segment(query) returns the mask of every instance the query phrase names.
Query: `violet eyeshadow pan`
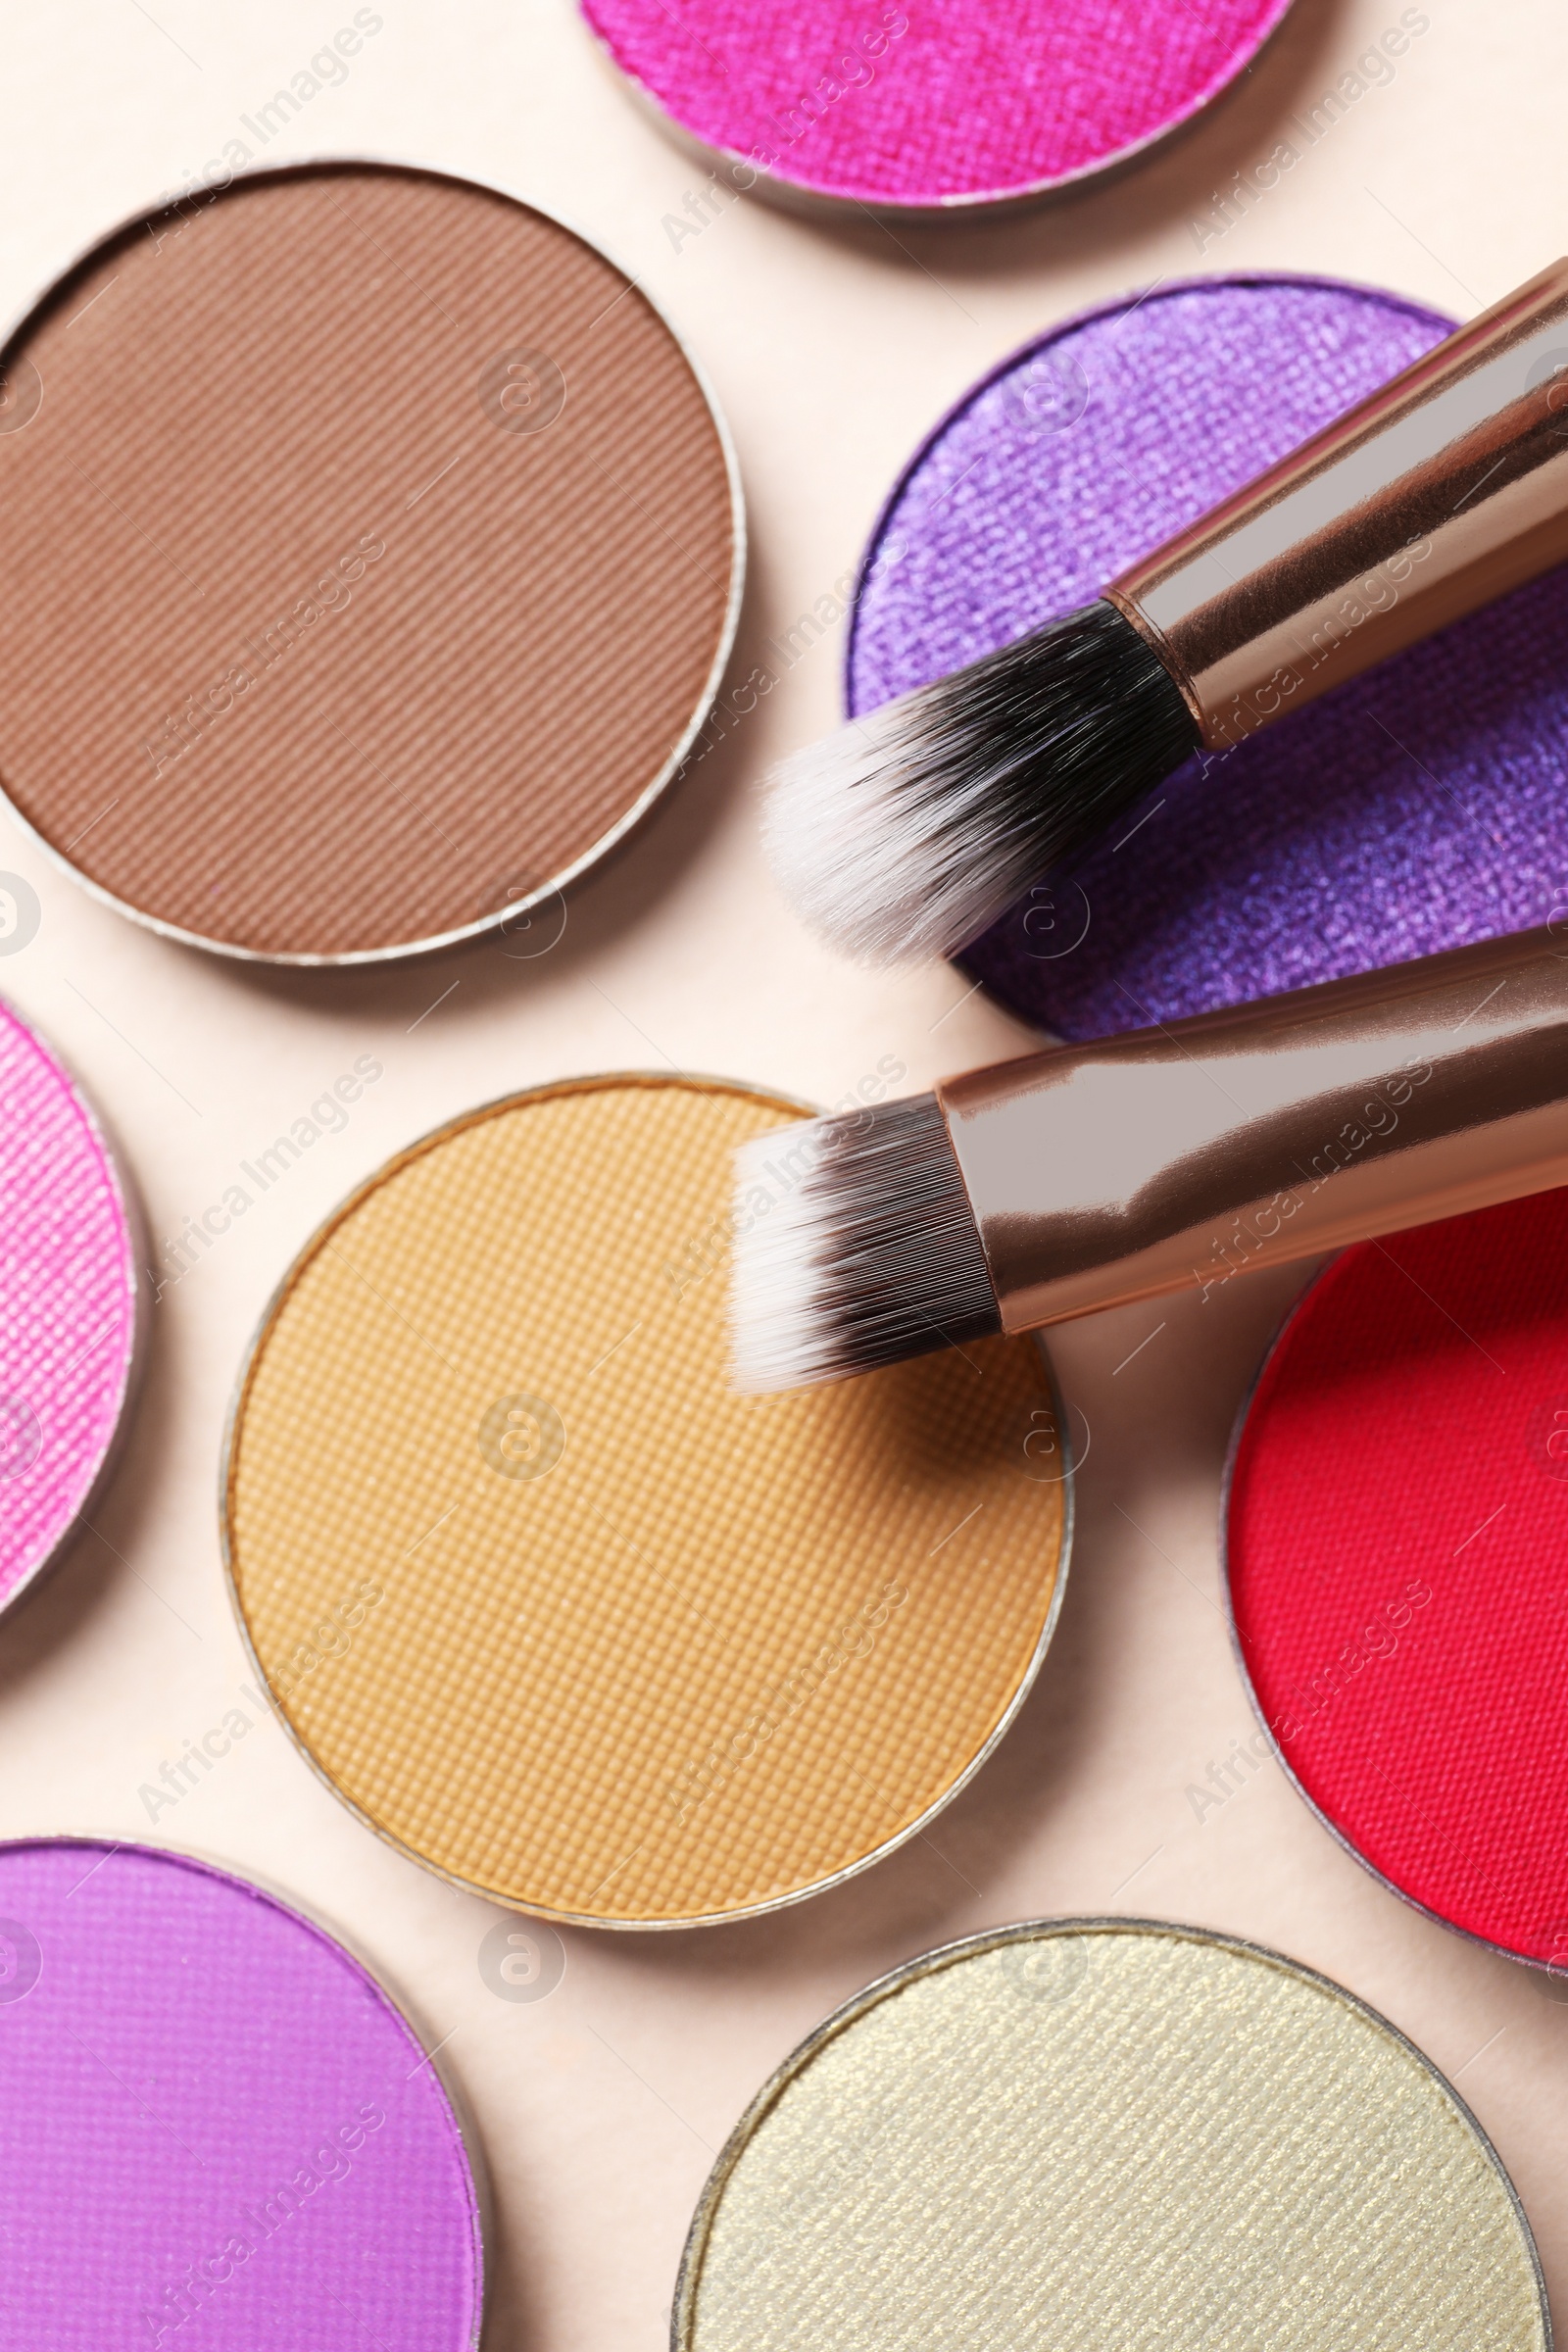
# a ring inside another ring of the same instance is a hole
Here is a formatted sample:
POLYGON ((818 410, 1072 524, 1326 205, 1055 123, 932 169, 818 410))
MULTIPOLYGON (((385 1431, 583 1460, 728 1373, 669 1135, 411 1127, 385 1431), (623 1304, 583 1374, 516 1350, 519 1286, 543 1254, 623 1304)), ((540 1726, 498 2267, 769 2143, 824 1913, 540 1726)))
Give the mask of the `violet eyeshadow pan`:
MULTIPOLYGON (((479 2212, 464 2142, 448 2099, 412 2028, 365 1969, 321 1931, 249 1884, 172 1853, 74 1839, 0 1845, 0 2165, 5 2341, 31 2352, 262 2352, 265 2346, 322 2352, 466 2352, 476 2339, 483 2292, 479 2212)), ((247 1701, 248 1730, 229 1739, 265 1735, 260 1708, 247 1701)))
MULTIPOLYGON (((1557 570, 1346 686, 1223 759, 1191 760, 1054 887, 1037 887, 959 959, 1003 1003, 1033 1024, 1069 1039, 1124 1030, 1413 957, 1568 915, 1563 821, 1568 808, 1568 570, 1557 570)), ((1110 578, 1429 350, 1453 322, 1388 293, 1316 277, 1240 276, 1178 284, 1066 322, 1002 365, 937 426, 898 481, 866 550, 848 654, 847 708, 858 715, 1095 598, 1110 578)))

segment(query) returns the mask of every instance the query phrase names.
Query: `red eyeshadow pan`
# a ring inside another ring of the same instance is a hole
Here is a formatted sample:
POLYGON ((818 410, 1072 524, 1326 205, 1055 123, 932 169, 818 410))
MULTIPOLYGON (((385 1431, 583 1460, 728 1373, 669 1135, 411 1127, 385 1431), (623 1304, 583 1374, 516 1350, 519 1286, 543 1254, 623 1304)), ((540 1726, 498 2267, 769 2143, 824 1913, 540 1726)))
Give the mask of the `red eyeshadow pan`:
POLYGON ((1368 1867, 1432 1915, 1518 1958, 1568 1968, 1568 1191, 1556 1191, 1357 1247, 1335 1258, 1294 1310, 1267 1358, 1235 1442, 1225 1517, 1227 1570, 1238 1655, 1259 1713, 1307 1801, 1368 1867))

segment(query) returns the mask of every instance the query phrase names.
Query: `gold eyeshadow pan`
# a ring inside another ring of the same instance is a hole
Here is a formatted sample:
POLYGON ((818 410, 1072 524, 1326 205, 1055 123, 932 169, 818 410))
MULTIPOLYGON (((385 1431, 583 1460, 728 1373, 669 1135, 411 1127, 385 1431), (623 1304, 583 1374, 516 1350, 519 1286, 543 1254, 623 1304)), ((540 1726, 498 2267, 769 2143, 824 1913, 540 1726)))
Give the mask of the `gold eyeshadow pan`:
POLYGON ((296 1740, 335 1791, 380 1834, 438 1872, 498 1901, 563 1919, 615 1927, 678 1927, 768 1910, 845 1877, 906 1839, 978 1768, 1013 1716, 1044 1653, 1063 1587, 1070 1508, 1050 1371, 1032 1343, 996 1342, 811 1396, 754 1402, 729 1391, 723 1292, 730 1152, 743 1137, 777 1128, 776 1185, 790 1184, 792 1102, 729 1082, 632 1075, 568 1081, 478 1109, 414 1146, 369 1181, 309 1244, 267 1313, 236 1396, 222 1489, 225 1549, 243 1630, 296 1740))
POLYGON ((674 2311, 674 2352, 891 2352, 906 2345, 1037 2345, 1060 2352, 1159 2345, 1163 2352, 1550 2352, 1550 2323, 1532 2236, 1508 2178, 1469 2110, 1430 2062, 1375 2012, 1326 1978, 1258 1946, 1196 1929, 1102 1918, 1005 1927, 913 1959, 846 2004, 810 2035, 760 2091, 719 2156, 689 2236, 674 2311))

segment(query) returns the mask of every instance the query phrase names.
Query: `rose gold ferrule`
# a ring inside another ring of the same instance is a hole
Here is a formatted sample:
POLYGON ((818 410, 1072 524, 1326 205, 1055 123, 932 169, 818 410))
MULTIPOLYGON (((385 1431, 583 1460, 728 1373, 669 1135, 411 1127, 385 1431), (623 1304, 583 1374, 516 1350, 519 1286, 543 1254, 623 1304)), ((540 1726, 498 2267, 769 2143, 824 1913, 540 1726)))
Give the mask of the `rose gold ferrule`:
POLYGON ((1353 411, 1116 580, 1105 595, 1152 644, 1188 701, 1206 746, 1218 751, 1568 558, 1568 262, 1559 262, 1455 333, 1353 411))
POLYGON ((1005 1331, 1014 1332, 1194 1285, 1204 1296, 1235 1273, 1310 1256, 1370 1237, 1568 1183, 1568 947, 1550 927, 1158 1027, 1034 1054, 948 1081, 936 1089, 976 1219, 1005 1331))

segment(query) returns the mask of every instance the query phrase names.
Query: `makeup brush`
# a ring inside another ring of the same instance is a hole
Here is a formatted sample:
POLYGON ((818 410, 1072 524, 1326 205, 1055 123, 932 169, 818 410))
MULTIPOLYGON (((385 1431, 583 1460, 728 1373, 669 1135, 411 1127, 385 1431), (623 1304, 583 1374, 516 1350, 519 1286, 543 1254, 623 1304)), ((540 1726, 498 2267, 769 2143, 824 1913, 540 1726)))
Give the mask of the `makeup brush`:
POLYGON ((1204 1300, 1236 1275, 1568 1183, 1568 957, 1546 928, 1141 1031, 1048 1051, 943 1082, 934 1093, 763 1136, 738 1152, 730 1316, 735 1386, 752 1393, 813 1385, 1000 1333, 1014 1334, 1116 1304, 1195 1286, 1204 1300))
POLYGON ((951 953, 970 941, 1037 880, 1070 861, 1199 748, 1222 754, 1279 717, 1568 558, 1568 262, 1560 262, 1454 334, 1341 419, 1110 584, 1101 600, 852 723, 774 772, 762 828, 772 862, 803 917, 831 940, 871 962, 951 953))

